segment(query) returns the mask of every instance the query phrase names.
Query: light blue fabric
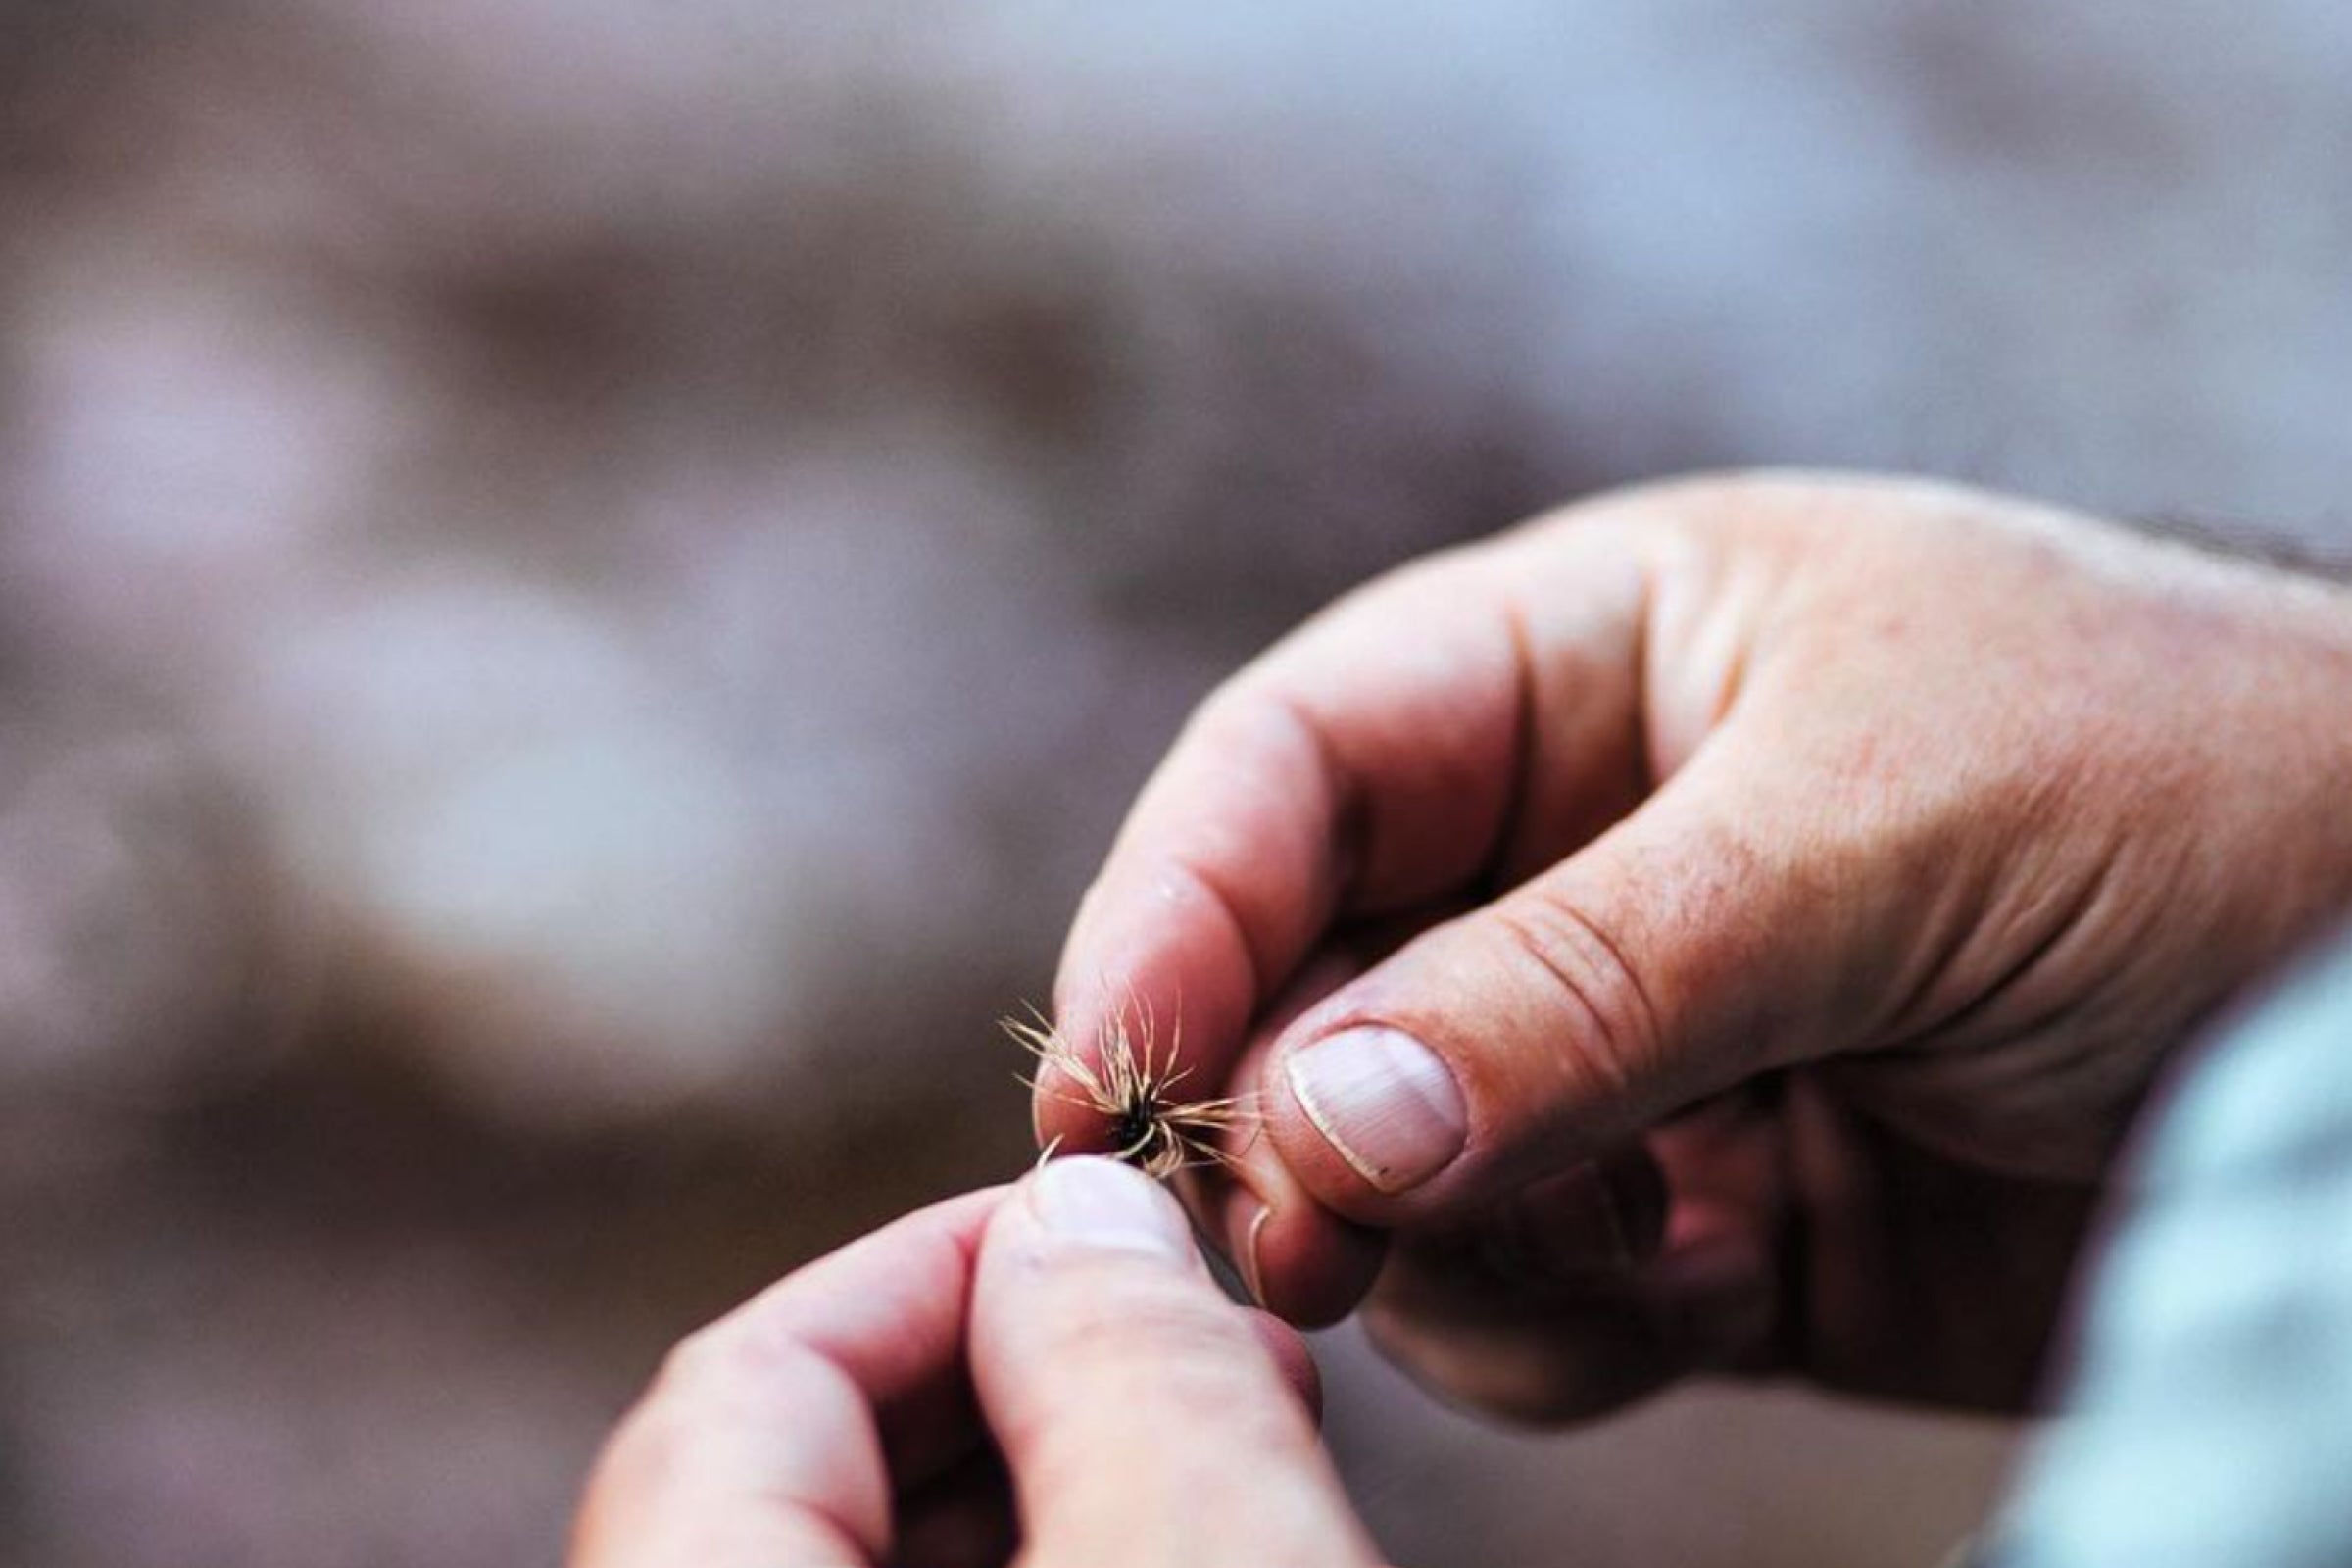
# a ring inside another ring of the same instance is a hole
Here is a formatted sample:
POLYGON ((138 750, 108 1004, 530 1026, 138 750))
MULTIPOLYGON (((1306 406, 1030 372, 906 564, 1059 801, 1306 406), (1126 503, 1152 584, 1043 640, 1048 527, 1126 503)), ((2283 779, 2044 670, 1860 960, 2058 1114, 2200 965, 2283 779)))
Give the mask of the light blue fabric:
POLYGON ((2352 1568, 2352 941, 2338 945, 2213 1043, 2158 1116, 2123 1196, 2113 1240, 2096 1275, 2062 1413, 2041 1437, 1984 1560, 2011 1568, 2352 1568))

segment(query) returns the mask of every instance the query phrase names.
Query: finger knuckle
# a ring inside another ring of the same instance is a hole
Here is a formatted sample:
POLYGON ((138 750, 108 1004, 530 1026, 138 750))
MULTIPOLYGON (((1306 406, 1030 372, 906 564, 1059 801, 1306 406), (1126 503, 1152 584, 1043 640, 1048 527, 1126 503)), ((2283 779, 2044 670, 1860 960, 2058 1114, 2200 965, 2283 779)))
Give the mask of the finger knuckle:
POLYGON ((1560 1009, 1563 1034, 1574 1047, 1560 1058, 1568 1068, 1593 1080, 1588 1088, 1612 1098, 1622 1094, 1659 1054, 1661 1026, 1651 996, 1625 944, 1611 935, 1605 924, 1570 899, 1551 896, 1523 896, 1508 900, 1494 909, 1497 929, 1514 960, 1534 971, 1539 988, 1560 1009))
POLYGON ((1238 1335, 1224 1310, 1213 1303, 1179 1298, 1164 1291, 1108 1287, 1066 1302, 1054 1317, 1055 1353, 1067 1364, 1099 1369, 1128 1367, 1154 1374, 1185 1375, 1186 1369, 1213 1365, 1235 1349, 1238 1335))
POLYGON ((607 1439, 595 1464, 594 1478, 597 1491, 657 1488, 665 1485, 680 1468, 682 1451, 686 1448, 685 1436, 671 1404, 651 1396, 634 1407, 607 1439))
POLYGON ((746 1390, 806 1383, 820 1369, 821 1359, 789 1336, 760 1334, 738 1317, 729 1317, 703 1327, 677 1342, 664 1356, 654 1383, 652 1395, 662 1407, 724 1405, 746 1390))
POLYGON ((715 1380, 724 1380, 728 1369, 742 1358, 737 1339, 723 1323, 706 1326, 678 1340, 664 1355, 655 1377, 655 1392, 672 1396, 715 1380))
POLYGON ((1235 1405, 1237 1394, 1246 1390, 1265 1353, 1235 1309, 1218 1300, 1099 1277, 1072 1290, 1052 1307, 1047 1325, 1055 1377, 1093 1400, 1114 1400, 1173 1420, 1212 1419, 1235 1405))

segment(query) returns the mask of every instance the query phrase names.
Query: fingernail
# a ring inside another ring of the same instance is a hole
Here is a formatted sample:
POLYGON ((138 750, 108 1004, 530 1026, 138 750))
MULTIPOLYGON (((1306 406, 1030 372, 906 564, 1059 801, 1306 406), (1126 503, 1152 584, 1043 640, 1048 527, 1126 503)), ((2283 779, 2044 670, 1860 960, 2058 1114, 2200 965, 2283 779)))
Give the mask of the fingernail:
POLYGON ((1240 1270, 1253 1303, 1263 1307, 1266 1301, 1260 1249, 1262 1234, 1272 1217, 1272 1210, 1260 1203, 1248 1225, 1240 1264, 1240 1270))
POLYGON ((1048 1161, 1030 1180, 1028 1197, 1032 1211, 1047 1233, 1081 1246, 1140 1251, 1182 1262, 1193 1254, 1192 1231, 1176 1201, 1148 1177, 1115 1161, 1100 1157, 1074 1156, 1048 1161))
POLYGON ((1402 1192, 1437 1174, 1460 1152, 1467 1140, 1467 1104, 1448 1067, 1426 1046, 1400 1030, 1365 1026, 1331 1035, 1290 1054, 1286 1069, 1290 1086, 1304 1112, 1339 1154, 1370 1184, 1383 1193, 1402 1192))

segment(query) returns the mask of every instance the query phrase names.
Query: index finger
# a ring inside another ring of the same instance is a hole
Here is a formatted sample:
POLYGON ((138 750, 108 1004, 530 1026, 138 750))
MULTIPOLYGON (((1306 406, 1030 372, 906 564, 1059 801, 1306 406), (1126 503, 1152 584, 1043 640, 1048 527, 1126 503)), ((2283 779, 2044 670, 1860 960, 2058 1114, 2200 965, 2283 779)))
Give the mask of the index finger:
MULTIPOLYGON (((1601 535, 1539 529, 1429 558, 1343 599, 1227 682, 1201 705, 1138 799, 1075 916, 1054 987, 1057 1018, 1071 1049, 1097 1061, 1107 1026, 1180 1028, 1183 1062, 1203 1095, 1230 1080, 1250 1026, 1338 919, 1385 913, 1517 874, 1531 857, 1595 831, 1631 807, 1641 784, 1637 726, 1642 574, 1629 554, 1601 535)), ((1035 1111, 1040 1135, 1081 1150, 1104 1148, 1100 1118, 1042 1079, 1035 1111)))
POLYGON ((599 1461, 574 1536, 572 1568, 643 1568, 688 1560, 714 1568, 770 1568, 883 1560, 891 1544, 894 1481, 920 1480, 980 1439, 963 1365, 965 1310, 980 1234, 1004 1195, 997 1188, 934 1204, 808 1266, 680 1344, 647 1396, 623 1422, 599 1461))

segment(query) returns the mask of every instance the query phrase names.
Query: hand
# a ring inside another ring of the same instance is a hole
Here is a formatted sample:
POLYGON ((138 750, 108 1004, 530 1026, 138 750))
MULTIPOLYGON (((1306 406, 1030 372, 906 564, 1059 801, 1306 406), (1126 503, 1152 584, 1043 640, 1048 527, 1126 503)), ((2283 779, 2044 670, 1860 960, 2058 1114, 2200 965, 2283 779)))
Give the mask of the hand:
POLYGON ((1094 1568, 1101 1564, 1363 1564, 1373 1560, 1312 1430, 1313 1367, 1296 1335, 1270 1318, 1226 1303, 1207 1277, 1177 1205, 1143 1177, 1100 1159, 1055 1160, 1017 1188, 970 1195, 914 1214, 801 1271, 680 1346, 606 1448, 581 1510, 571 1568, 953 1568, 1019 1560, 1033 1568, 1094 1568))
MULTIPOLYGON (((1928 484, 1764 476, 1630 491, 1408 568, 1334 606, 1208 699, 1144 792, 1074 921, 1055 993, 1061 1025, 1087 1051, 1117 1008, 1180 1019, 1193 1084, 1258 1092, 1264 1131, 1194 1197, 1266 1304, 1298 1322, 1334 1318, 1370 1289, 1374 1337, 1441 1393, 1531 1416, 1588 1413, 1700 1366, 1799 1371, 1846 1389, 1981 1405, 2026 1394, 2095 1185, 2168 1051, 2204 1014, 2352 899, 2352 600, 2340 589, 2172 547, 2046 510, 1928 484)), ((1103 1131, 1046 1083, 1036 1108, 1041 1135, 1100 1148, 1103 1131)))

